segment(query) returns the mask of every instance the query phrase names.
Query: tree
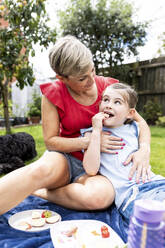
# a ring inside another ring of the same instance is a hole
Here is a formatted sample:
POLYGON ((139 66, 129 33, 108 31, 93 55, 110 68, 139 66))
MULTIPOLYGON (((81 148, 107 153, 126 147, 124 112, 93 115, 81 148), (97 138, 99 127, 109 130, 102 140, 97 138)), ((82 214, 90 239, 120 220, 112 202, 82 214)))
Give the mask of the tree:
POLYGON ((97 73, 99 70, 99 68, 107 66, 111 68, 111 70, 117 65, 122 64, 126 55, 138 55, 137 47, 145 45, 145 42, 147 23, 134 23, 133 18, 133 9, 132 5, 128 3, 124 0, 98 0, 95 5, 92 5, 91 0, 71 0, 71 5, 64 11, 60 11, 60 22, 63 35, 71 34, 77 37, 85 44, 90 48, 93 54, 93 58, 97 73))
POLYGON ((0 71, 0 96, 2 99, 4 111, 5 124, 6 128, 6 134, 11 132, 9 120, 8 101, 8 88, 10 84, 13 80, 17 80, 17 86, 21 89, 23 89, 25 85, 33 85, 35 79, 33 75, 33 70, 32 66, 29 62, 29 55, 35 56, 35 51, 33 48, 33 44, 39 43, 39 45, 47 48, 50 42, 54 42, 56 38, 56 31, 51 29, 47 24, 49 19, 46 13, 45 5, 44 0, 5 0, 0 2, 0 71), (2 25, 3 20, 5 21, 6 25, 2 25))
POLYGON ((165 32, 163 32, 158 38, 161 42, 161 46, 158 50, 158 53, 160 56, 165 54, 165 32))

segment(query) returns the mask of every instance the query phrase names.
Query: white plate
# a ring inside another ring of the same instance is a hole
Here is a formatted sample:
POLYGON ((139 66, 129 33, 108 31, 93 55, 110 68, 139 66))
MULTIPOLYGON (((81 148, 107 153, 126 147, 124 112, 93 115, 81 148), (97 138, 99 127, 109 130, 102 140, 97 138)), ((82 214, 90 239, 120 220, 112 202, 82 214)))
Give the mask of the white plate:
MULTIPOLYGON (((48 209, 31 209, 33 210, 28 210, 20 212, 17 213, 13 215, 9 218, 8 222, 10 226, 16 229, 20 230, 22 229, 18 227, 18 225, 21 221, 25 221, 29 223, 30 225, 32 218, 32 212, 38 212, 42 214, 43 210, 44 211, 48 209)), ((41 227, 32 227, 32 228, 28 230, 24 230, 27 232, 31 232, 42 231, 50 228, 54 224, 51 224, 45 223, 45 225, 41 227)), ((52 216, 57 215, 59 215, 59 217, 60 217, 58 222, 61 221, 61 216, 58 213, 48 210, 49 211, 52 213, 52 216)))
POLYGON ((53 225, 50 229, 51 238, 54 246, 56 248, 84 248, 82 247, 89 248, 110 248, 108 247, 115 248, 120 248, 124 247, 124 243, 117 233, 109 226, 105 223, 100 221, 94 220, 72 220, 70 221, 64 221, 57 223, 53 224, 53 225), (108 228, 110 235, 108 238, 102 238, 101 233, 101 228, 103 225, 108 227, 108 228), (65 231, 69 231, 72 227, 76 227, 78 228, 75 234, 70 237, 65 236, 65 231), (90 232, 95 231, 99 235, 95 235, 90 232))

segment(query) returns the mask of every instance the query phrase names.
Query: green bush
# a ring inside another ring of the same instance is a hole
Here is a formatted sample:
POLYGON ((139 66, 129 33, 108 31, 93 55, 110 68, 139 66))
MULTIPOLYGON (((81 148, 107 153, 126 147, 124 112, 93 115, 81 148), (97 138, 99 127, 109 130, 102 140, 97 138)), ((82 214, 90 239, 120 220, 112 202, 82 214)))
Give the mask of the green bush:
POLYGON ((32 101, 33 99, 32 103, 31 103, 28 105, 29 109, 27 115, 27 116, 31 117, 33 116, 37 116, 41 117, 41 96, 39 95, 35 92, 33 94, 32 101))
POLYGON ((156 122, 157 127, 158 126, 165 127, 165 116, 161 116, 161 118, 160 116, 156 122))
POLYGON ((155 125, 157 120, 158 120, 161 115, 162 117, 162 109, 160 105, 160 104, 157 103, 156 100, 148 100, 146 104, 144 106, 142 114, 143 118, 146 120, 149 125, 155 125))

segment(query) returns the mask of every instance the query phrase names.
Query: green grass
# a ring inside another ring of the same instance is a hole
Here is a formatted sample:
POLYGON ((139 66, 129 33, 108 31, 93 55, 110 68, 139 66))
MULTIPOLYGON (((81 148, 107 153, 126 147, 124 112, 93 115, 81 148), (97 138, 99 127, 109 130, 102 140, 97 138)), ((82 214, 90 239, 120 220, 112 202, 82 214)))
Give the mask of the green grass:
MULTIPOLYGON (((151 162, 152 169, 156 174, 160 174, 164 176, 165 176, 165 128, 158 127, 154 126, 152 126, 151 129, 151 155, 150 164, 151 162)), ((34 160, 38 159, 43 153, 45 150, 45 146, 43 140, 42 132, 42 128, 41 125, 32 125, 34 126, 29 126, 14 128, 12 128, 12 132, 14 133, 19 132, 26 132, 30 134, 34 137, 36 143, 36 147, 38 155, 37 156, 34 160)), ((0 135, 4 135, 5 134, 5 130, 3 129, 0 130, 0 135)), ((28 161, 28 163, 32 162, 33 161, 28 161)))
POLYGON ((158 127, 154 126, 152 127, 151 128, 151 159, 150 161, 152 166, 152 170, 157 174, 161 174, 161 175, 165 176, 165 128, 163 127, 158 127))

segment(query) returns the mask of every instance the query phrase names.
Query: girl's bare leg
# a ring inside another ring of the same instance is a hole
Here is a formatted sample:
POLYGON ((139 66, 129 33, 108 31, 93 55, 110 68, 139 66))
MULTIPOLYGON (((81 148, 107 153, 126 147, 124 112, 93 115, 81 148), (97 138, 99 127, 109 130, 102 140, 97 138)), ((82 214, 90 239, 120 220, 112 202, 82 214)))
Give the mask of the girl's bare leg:
POLYGON ((77 182, 69 184, 63 187, 54 190, 40 189, 34 192, 33 195, 46 199, 60 205, 64 206, 68 208, 80 210, 90 210, 103 209, 111 205, 114 200, 115 195, 113 187, 109 180, 103 176, 99 175, 94 176, 90 177, 86 175, 84 175, 77 180, 77 182))
POLYGON ((10 173, 0 179, 0 194, 1 198, 0 203, 0 214, 2 214, 14 207, 18 204, 28 196, 34 191, 40 188, 52 188, 54 189, 58 187, 63 186, 69 182, 69 175, 68 164, 66 158, 62 154, 55 152, 46 152, 40 159, 29 165, 25 166, 10 173))

